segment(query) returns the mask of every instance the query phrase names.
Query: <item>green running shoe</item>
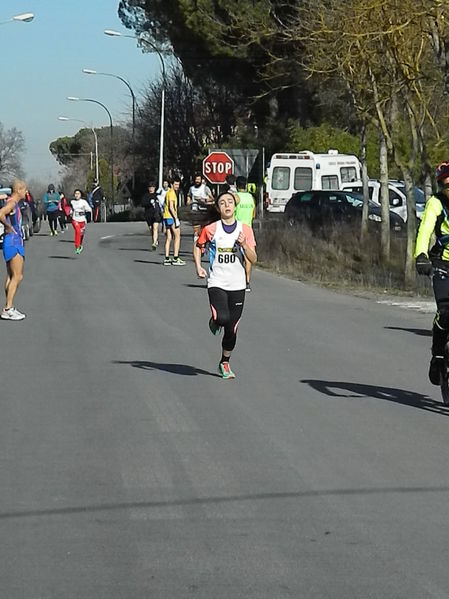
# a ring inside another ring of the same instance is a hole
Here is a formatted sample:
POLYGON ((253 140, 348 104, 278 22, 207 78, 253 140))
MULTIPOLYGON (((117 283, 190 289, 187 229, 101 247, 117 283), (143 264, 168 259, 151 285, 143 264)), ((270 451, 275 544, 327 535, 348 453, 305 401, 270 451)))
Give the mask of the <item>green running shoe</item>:
POLYGON ((219 365, 218 370, 221 375, 223 379, 234 379, 235 375, 232 371, 230 367, 229 362, 221 362, 219 365))

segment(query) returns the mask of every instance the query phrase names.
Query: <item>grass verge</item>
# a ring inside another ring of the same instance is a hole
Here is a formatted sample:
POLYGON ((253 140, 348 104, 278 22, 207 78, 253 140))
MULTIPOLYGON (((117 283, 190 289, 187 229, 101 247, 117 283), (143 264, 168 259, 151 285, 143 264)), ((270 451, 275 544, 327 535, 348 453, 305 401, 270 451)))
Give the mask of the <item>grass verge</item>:
POLYGON ((306 225, 291 226, 283 223, 268 223, 256 232, 257 240, 258 266, 262 268, 300 280, 335 288, 396 294, 432 296, 430 280, 424 277, 417 277, 414 286, 406 285, 404 275, 406 243, 405 238, 391 237, 391 258, 388 264, 383 263, 380 250, 380 232, 371 231, 363 247, 359 241, 359 229, 348 225, 335 225, 323 230, 312 230, 306 225))

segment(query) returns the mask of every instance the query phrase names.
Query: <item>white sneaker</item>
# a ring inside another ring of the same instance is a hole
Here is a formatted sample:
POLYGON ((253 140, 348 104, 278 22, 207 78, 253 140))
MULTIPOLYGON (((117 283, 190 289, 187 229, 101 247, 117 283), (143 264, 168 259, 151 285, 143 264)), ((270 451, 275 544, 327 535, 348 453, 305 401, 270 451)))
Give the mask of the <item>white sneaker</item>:
POLYGON ((1 313, 0 318, 6 320, 11 320, 16 321, 23 320, 26 316, 26 315, 17 310, 13 307, 8 309, 4 308, 3 309, 1 313))

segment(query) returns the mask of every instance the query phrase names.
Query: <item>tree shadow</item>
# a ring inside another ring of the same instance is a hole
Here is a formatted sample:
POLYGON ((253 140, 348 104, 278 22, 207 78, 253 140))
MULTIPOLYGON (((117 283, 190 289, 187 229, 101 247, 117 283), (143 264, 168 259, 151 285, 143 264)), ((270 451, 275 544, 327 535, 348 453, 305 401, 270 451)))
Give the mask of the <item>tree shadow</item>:
POLYGON ((411 391, 395 388, 368 385, 349 382, 335 381, 328 381, 304 379, 299 381, 306 384, 312 388, 324 395, 332 397, 341 397, 353 399, 370 398, 388 401, 444 415, 449 416, 449 407, 427 396, 411 391))
POLYGON ((77 258, 73 256, 65 256, 53 255, 49 255, 48 257, 53 259, 68 260, 76 260, 77 258))
POLYGON ((154 370, 158 370, 183 376, 199 376, 197 375, 210 376, 216 378, 221 378, 219 374, 211 372, 188 365, 182 364, 178 364, 160 363, 148 361, 119 361, 117 360, 112 362, 115 364, 121 364, 130 365, 135 368, 151 371, 154 370))
POLYGON ((411 333, 420 336, 428 337, 432 337, 432 331, 428 329, 410 328, 387 326, 388 327, 384 327, 384 329, 398 331, 403 331, 411 333))

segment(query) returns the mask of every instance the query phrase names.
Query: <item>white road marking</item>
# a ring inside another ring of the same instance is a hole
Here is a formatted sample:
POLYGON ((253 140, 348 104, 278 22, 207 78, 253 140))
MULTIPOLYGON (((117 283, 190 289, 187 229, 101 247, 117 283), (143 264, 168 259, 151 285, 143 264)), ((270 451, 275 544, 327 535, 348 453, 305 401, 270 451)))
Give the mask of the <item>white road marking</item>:
POLYGON ((101 240, 103 240, 115 237, 115 235, 109 235, 101 237, 101 240))

